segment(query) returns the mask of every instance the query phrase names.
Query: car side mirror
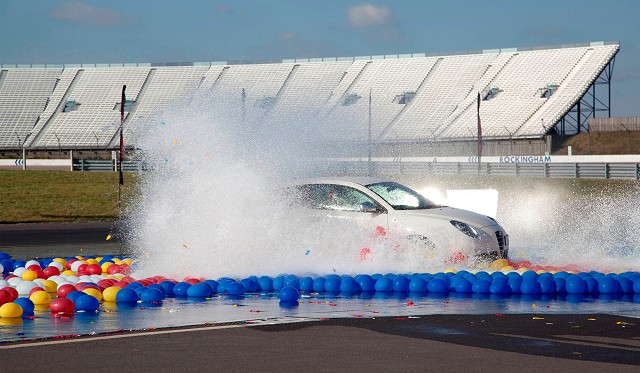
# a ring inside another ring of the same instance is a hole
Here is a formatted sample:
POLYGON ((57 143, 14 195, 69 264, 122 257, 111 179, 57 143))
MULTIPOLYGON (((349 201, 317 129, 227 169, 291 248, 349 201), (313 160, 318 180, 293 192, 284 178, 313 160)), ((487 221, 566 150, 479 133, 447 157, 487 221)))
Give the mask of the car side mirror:
POLYGON ((360 205, 360 210, 361 212, 370 213, 377 213, 381 211, 379 209, 374 203, 370 202, 365 202, 360 205))

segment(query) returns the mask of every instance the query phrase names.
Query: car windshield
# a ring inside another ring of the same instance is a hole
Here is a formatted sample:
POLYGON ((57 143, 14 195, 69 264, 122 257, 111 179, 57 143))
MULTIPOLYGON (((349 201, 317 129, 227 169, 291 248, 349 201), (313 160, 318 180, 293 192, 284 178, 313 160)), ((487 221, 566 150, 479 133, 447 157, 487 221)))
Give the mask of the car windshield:
POLYGON ((397 210, 412 210, 438 208, 443 206, 438 205, 411 189, 395 182, 381 182, 379 183, 366 185, 366 187, 375 193, 397 210))

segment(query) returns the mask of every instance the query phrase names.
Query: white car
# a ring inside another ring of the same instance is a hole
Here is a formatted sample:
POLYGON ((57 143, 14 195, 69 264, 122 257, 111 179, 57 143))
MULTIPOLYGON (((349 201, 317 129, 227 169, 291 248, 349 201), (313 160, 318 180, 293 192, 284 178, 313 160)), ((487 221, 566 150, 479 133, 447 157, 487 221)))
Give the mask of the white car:
POLYGON ((468 259, 487 261, 508 257, 509 243, 508 234, 493 218, 462 209, 438 205, 408 187, 392 181, 382 179, 361 177, 341 178, 320 178, 298 181, 289 190, 296 203, 304 207, 314 209, 316 215, 352 222, 377 236, 396 239, 406 239, 405 244, 416 245, 430 252, 431 258, 442 257, 458 263, 468 259))

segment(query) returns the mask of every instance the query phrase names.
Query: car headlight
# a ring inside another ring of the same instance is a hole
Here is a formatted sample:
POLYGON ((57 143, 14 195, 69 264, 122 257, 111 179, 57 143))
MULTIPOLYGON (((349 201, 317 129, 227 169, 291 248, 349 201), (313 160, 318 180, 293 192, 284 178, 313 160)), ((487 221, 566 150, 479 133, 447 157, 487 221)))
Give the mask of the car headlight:
POLYGON ((463 233, 470 237, 475 238, 479 237, 478 236, 478 232, 472 227, 466 223, 454 220, 451 220, 450 223, 459 230, 463 233))

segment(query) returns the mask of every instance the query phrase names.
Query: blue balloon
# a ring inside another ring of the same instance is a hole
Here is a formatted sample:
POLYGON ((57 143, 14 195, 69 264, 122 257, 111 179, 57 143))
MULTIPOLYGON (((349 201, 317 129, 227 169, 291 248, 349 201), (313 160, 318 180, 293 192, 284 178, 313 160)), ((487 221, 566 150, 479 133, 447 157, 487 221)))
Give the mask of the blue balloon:
POLYGON ((326 292, 339 292, 340 288, 341 278, 337 276, 333 277, 334 276, 327 276, 324 286, 326 292))
POLYGON ((522 280, 522 279, 521 275, 517 272, 509 272, 506 274, 509 279, 518 279, 522 280))
POLYGON ((620 288, 620 292, 625 293, 632 293, 633 291, 633 284, 632 280, 627 277, 619 275, 618 276, 614 276, 614 278, 618 281, 620 288))
POLYGON ((598 279, 599 287, 599 292, 602 294, 614 294, 620 292, 620 286, 618 282, 614 277, 610 276, 603 276, 598 279))
POLYGON ((95 311, 100 307, 100 302, 94 297, 90 295, 80 295, 74 302, 75 304, 75 311, 95 311))
POLYGON ((128 288, 135 289, 140 287, 144 287, 144 285, 142 283, 138 282, 131 282, 125 287, 128 288))
POLYGON ((258 288, 258 286, 257 282, 250 278, 246 278, 239 281, 243 284, 245 288, 245 292, 250 292, 248 293, 255 292, 256 292, 258 288))
POLYGON ((409 291, 412 292, 427 292, 428 288, 428 283, 424 278, 420 277, 415 277, 410 281, 409 286, 409 291))
POLYGON ((640 277, 633 282, 633 290, 636 294, 640 293, 640 277))
POLYGON ((287 276, 286 276, 283 282, 283 287, 293 287, 297 289, 298 291, 300 288, 300 282, 298 276, 294 275, 289 275, 287 276))
POLYGON ((375 291, 375 279, 371 276, 364 274, 363 275, 359 275, 356 280, 358 283, 362 292, 370 292, 375 291))
POLYGON ((588 288, 585 282, 581 276, 573 275, 566 278, 565 283, 565 288, 568 294, 584 294, 588 289, 588 288))
POLYGON ((319 277, 313 280, 313 291, 316 292, 325 292, 325 285, 326 279, 323 277, 319 277))
POLYGON ((472 286, 473 286, 472 282, 468 280, 463 278, 464 279, 458 279, 455 283, 455 291, 458 293, 471 293, 472 291, 472 286))
POLYGON ((505 278, 495 278, 491 283, 491 285, 489 289, 491 293, 496 294, 506 294, 511 293, 511 288, 508 283, 506 275, 505 278))
POLYGON ((71 300, 75 303, 76 299, 81 296, 84 295, 86 295, 86 293, 79 291, 72 291, 66 295, 66 299, 67 298, 71 300))
POLYGON ((493 278, 487 272, 483 271, 480 271, 475 274, 475 276, 476 278, 482 280, 492 281, 493 278))
POLYGON ((531 270, 528 270, 521 274, 523 280, 528 279, 532 279, 537 280, 538 276, 539 277, 537 273, 536 272, 531 270))
POLYGON ((14 270, 18 268, 23 267, 26 265, 26 261, 24 260, 15 260, 13 268, 14 270))
POLYGON ((188 289, 192 286, 189 282, 178 282, 173 288, 173 292, 175 296, 187 296, 188 289))
POLYGON ((516 277, 512 277, 508 280, 508 284, 510 288, 512 293, 517 294, 521 293, 520 292, 521 284, 523 280, 520 276, 516 277))
POLYGON ((138 297, 141 297, 142 294, 147 288, 143 286, 134 288, 133 289, 138 295, 138 297))
POLYGON ((9 260, 11 259, 11 256, 8 254, 4 252, 0 252, 0 261, 9 260))
POLYGON ((6 274, 12 271, 13 271, 14 266, 14 262, 11 260, 2 260, 1 262, 0 260, 0 265, 2 265, 3 269, 3 273, 6 274))
POLYGON ((212 291, 212 294, 217 292, 218 290, 219 282, 215 280, 211 279, 208 279, 202 282, 208 284, 212 291))
POLYGON ((340 285, 340 290, 341 292, 345 292, 352 293, 360 291, 358 283, 352 278, 353 277, 348 276, 343 278, 342 279, 340 285))
POLYGON ((33 316, 35 307, 34 303, 28 298, 23 297, 19 297, 12 302, 21 306, 23 310, 23 316, 33 316))
POLYGON ((141 301, 149 303, 154 303, 161 302, 164 298, 162 291, 156 288, 146 288, 140 295, 140 297, 141 301))
POLYGON ((571 274, 565 271, 561 271, 554 274, 554 278, 558 278, 565 279, 572 275, 571 274))
POLYGON ((159 283, 159 285, 163 288, 163 292, 165 295, 166 296, 171 296, 174 294, 173 291, 175 284, 173 281, 166 280, 159 283))
POLYGON ((279 291, 284 287, 284 283, 285 277, 284 275, 279 275, 273 279, 272 285, 274 291, 279 291))
POLYGON ((393 280, 387 277, 382 277, 377 280, 376 280, 374 288, 376 292, 389 292, 393 291, 393 280))
POLYGON ((481 294, 489 294, 490 290, 491 282, 486 280, 479 280, 475 282, 474 282, 472 286, 472 290, 474 293, 481 294))
POLYGON ((312 292, 313 290, 313 282, 314 282, 313 278, 306 276, 301 278, 299 282, 300 286, 300 291, 307 292, 312 292))
POLYGON ((128 288, 123 288, 125 289, 122 289, 116 293, 116 302, 129 303, 137 302, 139 298, 137 293, 132 289, 128 288))
POLYGON ((377 281, 380 278, 384 277, 383 275, 379 273, 374 273, 376 274, 371 275, 372 278, 377 281))
POLYGON ((567 292, 566 289, 566 282, 565 278, 567 277, 556 277, 554 274, 554 281, 556 285, 556 293, 560 294, 564 294, 567 292))
POLYGON ((554 294, 556 291, 556 284, 552 277, 550 276, 539 276, 537 280, 541 287, 541 293, 544 294, 554 294))
POLYGON ((598 282, 596 278, 592 277, 586 277, 584 279, 586 286, 587 287, 586 292, 593 294, 599 293, 598 284, 598 282))
POLYGON ((290 286, 286 286, 281 289, 278 294, 280 301, 285 302, 297 302, 299 298, 300 295, 298 290, 294 287, 290 286))
POLYGON ((262 276, 258 278, 258 284, 261 291, 264 291, 269 292, 274 290, 273 287, 273 281, 271 277, 267 276, 262 276))
POLYGON ((208 284, 204 282, 200 282, 193 285, 187 289, 187 296, 190 297, 201 298, 205 298, 210 297, 213 293, 212 289, 211 288, 208 284))
POLYGON ((443 279, 436 277, 429 281, 428 284, 427 288, 429 292, 434 293, 448 293, 448 284, 443 279))
POLYGON ((245 288, 243 284, 239 282, 232 282, 226 286, 226 291, 228 295, 236 296, 239 295, 243 295, 245 292, 245 288))
POLYGON ((162 285, 158 284, 150 284, 146 287, 149 289, 156 289, 162 292, 162 293, 164 297, 164 287, 162 285))
POLYGON ((408 292, 409 290, 409 285, 410 281, 407 277, 402 275, 397 275, 393 280, 393 291, 398 292, 408 292))
POLYGON ((450 276, 447 275, 442 273, 439 273, 434 276, 434 279, 438 279, 444 282, 448 290, 450 283, 450 276))
POLYGON ((520 289, 520 293, 526 295, 531 295, 540 294, 542 290, 541 286, 537 279, 531 276, 528 277, 530 278, 525 278, 521 283, 520 289))

